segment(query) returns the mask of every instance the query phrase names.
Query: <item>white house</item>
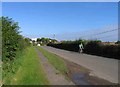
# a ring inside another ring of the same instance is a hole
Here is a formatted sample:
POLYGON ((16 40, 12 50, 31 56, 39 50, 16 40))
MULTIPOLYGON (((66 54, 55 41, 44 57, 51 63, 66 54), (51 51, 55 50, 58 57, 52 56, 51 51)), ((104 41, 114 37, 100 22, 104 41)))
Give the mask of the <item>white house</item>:
POLYGON ((37 39, 38 38, 31 38, 32 42, 34 40, 36 43, 37 39))
POLYGON ((42 46, 39 44, 37 44, 37 46, 42 46))

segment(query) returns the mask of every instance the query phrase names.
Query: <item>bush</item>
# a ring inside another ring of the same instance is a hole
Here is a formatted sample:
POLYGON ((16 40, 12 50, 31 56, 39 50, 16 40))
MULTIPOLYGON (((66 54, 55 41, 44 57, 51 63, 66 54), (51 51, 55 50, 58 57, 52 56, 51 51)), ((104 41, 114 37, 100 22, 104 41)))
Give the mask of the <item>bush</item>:
POLYGON ((2 59, 3 61, 6 60, 4 61, 9 60, 13 60, 15 58, 16 54, 17 51, 20 50, 24 49, 28 44, 29 43, 28 39, 24 38, 20 35, 19 28, 21 27, 19 27, 17 22, 15 22, 10 18, 6 17, 2 17, 0 20, 2 20, 2 50, 3 58, 2 59))
POLYGON ((2 67, 3 71, 2 70, 3 74, 2 76, 4 77, 3 79, 8 75, 12 73, 14 73, 15 69, 13 68, 14 62, 17 57, 18 53, 21 53, 23 50, 24 49, 28 46, 30 45, 30 43, 29 38, 24 38, 22 35, 21 36, 19 31, 20 27, 19 28, 18 23, 13 21, 11 18, 5 17, 1 17, 0 20, 2 23, 2 25, 0 25, 0 28, 2 28, 2 57, 3 67, 2 65, 3 69, 2 67))
POLYGON ((78 52, 79 50, 79 44, 82 43, 83 43, 84 46, 87 42, 88 41, 83 40, 77 40, 75 41, 61 41, 63 42, 58 44, 50 43, 47 45, 50 46, 61 49, 64 49, 65 50, 78 52))
POLYGON ((95 41, 91 41, 89 42, 85 45, 84 50, 85 53, 94 54, 101 55, 101 50, 103 49, 101 49, 103 45, 99 42, 95 41))
POLYGON ((63 41, 62 43, 56 44, 48 44, 48 46, 51 46, 57 48, 66 50, 71 51, 78 52, 79 48, 79 44, 82 43, 83 43, 84 47, 83 52, 89 54, 101 56, 110 58, 119 59, 120 55, 120 53, 117 52, 120 52, 120 45, 103 45, 101 41, 98 40, 94 41, 88 41, 78 40, 76 41, 63 41))
POLYGON ((102 54, 103 56, 117 59, 120 57, 118 54, 118 51, 119 53, 120 51, 119 51, 120 47, 119 45, 104 45, 102 48, 102 54))

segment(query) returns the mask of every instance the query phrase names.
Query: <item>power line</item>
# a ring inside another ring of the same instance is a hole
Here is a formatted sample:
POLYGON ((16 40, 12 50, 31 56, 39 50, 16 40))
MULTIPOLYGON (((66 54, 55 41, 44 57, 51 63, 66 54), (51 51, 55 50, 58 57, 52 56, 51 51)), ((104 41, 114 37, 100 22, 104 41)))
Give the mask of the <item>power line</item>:
POLYGON ((96 39, 101 39, 111 37, 115 37, 115 35, 108 35, 110 36, 99 37, 96 39))
POLYGON ((115 29, 102 32, 95 34, 93 34, 80 37, 82 38, 87 36, 91 36, 90 37, 94 35, 94 36, 97 35, 103 34, 115 31, 120 29, 120 28, 116 29, 115 29))
POLYGON ((95 34, 97 35, 106 33, 111 32, 118 30, 119 29, 113 29, 113 30, 101 32, 102 33, 95 34))

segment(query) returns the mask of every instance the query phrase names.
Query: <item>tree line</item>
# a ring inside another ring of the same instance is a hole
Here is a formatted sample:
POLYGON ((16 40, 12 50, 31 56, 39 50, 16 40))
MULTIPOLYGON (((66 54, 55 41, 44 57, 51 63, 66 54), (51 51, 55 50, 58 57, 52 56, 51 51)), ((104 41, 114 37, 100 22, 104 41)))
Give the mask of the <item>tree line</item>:
POLYGON ((40 44, 41 46, 46 45, 50 43, 57 43, 59 42, 55 39, 48 38, 42 37, 41 38, 37 38, 37 41, 33 40, 32 42, 35 47, 37 44, 40 44))

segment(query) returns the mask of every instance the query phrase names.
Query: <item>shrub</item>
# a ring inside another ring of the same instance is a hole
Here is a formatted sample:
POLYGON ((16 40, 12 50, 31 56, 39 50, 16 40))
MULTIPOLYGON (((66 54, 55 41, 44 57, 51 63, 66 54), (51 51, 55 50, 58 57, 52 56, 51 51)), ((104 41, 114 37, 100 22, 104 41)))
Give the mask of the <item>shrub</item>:
POLYGON ((21 27, 18 26, 18 22, 14 22, 11 18, 5 17, 1 17, 0 21, 1 19, 2 21, 2 50, 3 56, 2 60, 4 61, 5 60, 13 60, 15 58, 16 54, 17 51, 20 50, 24 49, 28 44, 29 42, 27 38, 23 38, 20 34, 19 29, 21 27))
POLYGON ((79 48, 79 44, 82 43, 83 43, 84 47, 84 48, 83 52, 89 54, 101 56, 111 58, 119 59, 120 55, 120 53, 117 52, 120 52, 120 45, 103 45, 101 41, 98 40, 94 41, 79 40, 75 40, 77 41, 63 41, 62 43, 56 44, 51 44, 53 43, 47 45, 50 46, 57 48, 66 50, 71 51, 78 52, 79 48))
POLYGON ((101 52, 102 48, 101 50, 102 46, 101 42, 95 41, 91 41, 89 42, 85 45, 84 50, 85 53, 94 54, 101 55, 101 52))
POLYGON ((13 69, 14 62, 17 57, 17 54, 22 52, 24 48, 25 48, 30 45, 29 40, 29 38, 24 38, 22 35, 21 36, 19 31, 20 27, 19 28, 18 23, 13 21, 11 18, 5 17, 1 17, 0 20, 2 23, 2 25, 0 25, 0 28, 2 28, 2 57, 3 67, 2 65, 3 69, 2 67, 3 71, 2 70, 3 74, 3 80, 5 76, 6 78, 8 74, 14 73, 14 67, 13 69))

